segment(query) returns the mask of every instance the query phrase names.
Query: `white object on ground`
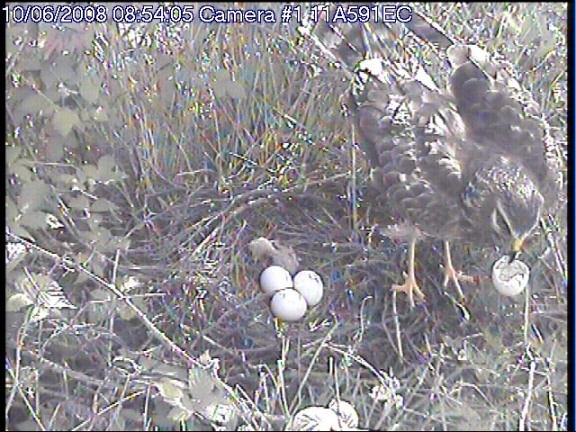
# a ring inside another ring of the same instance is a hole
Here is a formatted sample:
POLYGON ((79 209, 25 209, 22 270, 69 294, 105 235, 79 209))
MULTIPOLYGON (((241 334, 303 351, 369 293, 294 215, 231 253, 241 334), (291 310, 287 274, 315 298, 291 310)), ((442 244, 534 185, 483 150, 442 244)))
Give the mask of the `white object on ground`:
POLYGON ((321 277, 316 272, 309 270, 304 270, 297 273, 294 278, 294 289, 298 291, 305 299, 309 307, 315 306, 321 301, 323 293, 323 283, 321 277))
POLYGON ((517 259, 510 264, 509 263, 510 257, 506 254, 495 262, 492 269, 492 281, 496 289, 502 294, 506 296, 516 296, 524 290, 528 283, 530 275, 530 269, 525 263, 517 259))
POLYGON ((261 273, 259 281, 261 290, 268 296, 271 297, 277 292, 287 288, 294 288, 294 283, 290 274, 287 270, 279 266, 274 265, 268 267, 261 273))
POLYGON ((285 289, 275 293, 271 301, 270 306, 272 312, 274 316, 284 321, 289 322, 300 320, 305 315, 307 308, 306 302, 303 296, 298 292, 290 288, 289 289, 285 289))

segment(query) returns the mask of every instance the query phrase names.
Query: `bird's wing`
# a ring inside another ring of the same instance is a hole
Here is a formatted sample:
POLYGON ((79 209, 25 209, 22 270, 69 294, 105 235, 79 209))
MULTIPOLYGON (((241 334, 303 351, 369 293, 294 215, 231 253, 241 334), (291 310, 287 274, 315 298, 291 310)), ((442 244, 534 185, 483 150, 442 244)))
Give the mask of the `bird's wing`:
POLYGON ((384 166, 401 153, 405 155, 406 163, 418 165, 421 177, 449 192, 460 185, 451 181, 458 172, 471 172, 479 159, 485 159, 489 155, 500 155, 512 164, 526 169, 549 204, 556 203, 561 186, 561 151, 549 133, 549 127, 532 95, 514 78, 515 73, 510 63, 490 55, 478 47, 465 44, 449 34, 425 15, 412 11, 412 20, 402 25, 371 24, 361 25, 329 24, 325 21, 318 22, 314 30, 315 37, 325 42, 325 49, 349 71, 362 60, 381 57, 383 84, 364 90, 364 98, 358 105, 357 120, 367 155, 373 166, 384 166), (394 151, 380 143, 380 155, 376 150, 375 141, 387 131, 376 111, 384 112, 387 106, 398 94, 411 101, 411 111, 404 119, 404 126, 412 127, 415 140, 409 153, 400 148, 394 151), (422 61, 413 61, 417 58, 435 59, 443 64, 450 79, 450 92, 441 92, 427 73, 422 61), (449 101, 456 105, 451 107, 449 101))
POLYGON ((499 154, 516 165, 524 167, 530 174, 549 206, 555 205, 562 186, 562 161, 560 145, 550 136, 550 127, 540 107, 531 94, 516 78, 518 74, 511 63, 497 55, 489 55, 486 51, 475 45, 468 45, 450 36, 439 26, 422 14, 414 13, 412 21, 405 26, 425 44, 432 44, 438 56, 446 56, 451 69, 450 80, 450 90, 455 99, 458 112, 465 124, 467 141, 478 146, 480 155, 499 154))
POLYGON ((476 46, 462 45, 453 45, 448 50, 448 56, 454 69, 450 79, 451 91, 455 98, 458 110, 465 124, 467 139, 474 142, 487 154, 499 153, 521 165, 528 171, 549 204, 556 201, 561 187, 561 166, 560 151, 557 144, 550 135, 549 126, 539 106, 528 91, 519 84, 509 63, 489 57, 487 53, 476 46))
POLYGON ((315 36, 321 41, 326 52, 330 52, 353 77, 349 107, 354 113, 354 118, 361 137, 361 143, 372 166, 374 183, 380 192, 380 200, 398 220, 408 221, 427 234, 437 237, 448 235, 452 237, 460 219, 459 196, 463 190, 462 165, 466 158, 463 123, 448 95, 440 89, 422 65, 407 50, 403 53, 398 49, 402 41, 385 27, 378 31, 369 26, 331 26, 323 22, 315 28, 315 36))
POLYGON ((382 60, 371 59, 359 63, 357 76, 351 92, 351 104, 364 147, 371 161, 375 186, 379 188, 384 203, 425 233, 437 237, 459 237, 457 230, 461 210, 459 197, 464 187, 461 160, 465 144, 462 140, 463 134, 463 124, 450 102, 433 86, 433 82, 423 70, 419 69, 400 78, 391 76, 386 70, 386 63, 382 60))

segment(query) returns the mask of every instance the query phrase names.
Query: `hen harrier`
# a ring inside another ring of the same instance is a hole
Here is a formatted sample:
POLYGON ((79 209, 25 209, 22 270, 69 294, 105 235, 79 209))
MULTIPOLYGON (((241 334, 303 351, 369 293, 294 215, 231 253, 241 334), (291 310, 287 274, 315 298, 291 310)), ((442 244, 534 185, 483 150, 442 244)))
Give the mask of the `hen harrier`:
MULTIPOLYGON (((400 55, 400 61, 391 61, 386 50, 379 59, 370 52, 370 45, 380 42, 376 33, 366 27, 354 26, 339 34, 340 42, 328 47, 340 61, 349 67, 355 63, 355 77, 351 92, 352 109, 363 147, 372 167, 372 179, 382 205, 390 209, 396 223, 385 231, 386 236, 409 241, 408 273, 404 284, 392 286, 394 290, 407 293, 412 306, 415 295, 424 300, 414 273, 415 246, 418 239, 426 236, 444 241, 445 287, 452 280, 462 297, 459 281, 467 277, 454 270, 450 255, 450 242, 464 242, 484 246, 500 246, 511 252, 511 261, 520 252, 524 241, 534 230, 547 205, 556 202, 560 184, 558 154, 555 143, 550 137, 538 105, 510 74, 510 64, 492 59, 480 47, 456 43, 437 26, 424 17, 415 15, 409 29, 428 44, 428 51, 445 57, 450 66, 448 91, 440 90, 409 50, 400 55), (364 59, 360 62, 357 54, 361 51, 364 59)), ((408 50, 407 45, 397 41, 397 48, 408 50)))

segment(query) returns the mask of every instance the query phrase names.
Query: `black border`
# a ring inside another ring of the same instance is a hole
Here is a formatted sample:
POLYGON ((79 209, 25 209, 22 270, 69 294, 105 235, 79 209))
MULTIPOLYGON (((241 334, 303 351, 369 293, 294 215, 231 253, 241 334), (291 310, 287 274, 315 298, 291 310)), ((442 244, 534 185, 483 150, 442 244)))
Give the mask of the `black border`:
POLYGON ((574 416, 576 411, 575 409, 574 388, 574 377, 576 373, 575 367, 574 356, 576 329, 574 318, 576 314, 575 308, 574 277, 574 185, 575 180, 574 161, 574 147, 575 143, 574 126, 574 54, 575 44, 574 36, 575 10, 573 2, 568 2, 568 33, 567 37, 568 53, 567 57, 568 79, 568 142, 568 147, 567 151, 568 161, 568 174, 567 178, 568 200, 568 254, 567 261, 568 269, 567 298, 569 306, 568 314, 569 332, 568 343, 568 419, 567 430, 575 430, 574 416))

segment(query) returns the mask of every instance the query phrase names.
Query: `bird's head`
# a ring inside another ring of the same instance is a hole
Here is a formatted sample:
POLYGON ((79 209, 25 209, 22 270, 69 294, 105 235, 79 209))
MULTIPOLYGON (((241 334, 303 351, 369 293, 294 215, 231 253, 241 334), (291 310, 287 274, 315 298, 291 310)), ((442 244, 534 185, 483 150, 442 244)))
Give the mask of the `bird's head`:
POLYGON ((492 211, 490 218, 490 225, 494 233, 498 244, 502 245, 510 254, 510 258, 509 263, 513 261, 519 256, 523 249, 524 242, 529 235, 533 232, 538 223, 543 202, 542 196, 536 191, 528 198, 523 193, 519 193, 516 189, 497 196, 495 208, 492 211))
POLYGON ((474 224, 476 228, 483 231, 482 240, 486 243, 502 247, 510 253, 510 263, 521 253, 525 239, 534 231, 538 223, 544 202, 543 196, 538 190, 535 184, 522 168, 500 159, 486 168, 478 170, 475 176, 468 184, 464 193, 464 200, 467 210, 469 222, 474 224))

